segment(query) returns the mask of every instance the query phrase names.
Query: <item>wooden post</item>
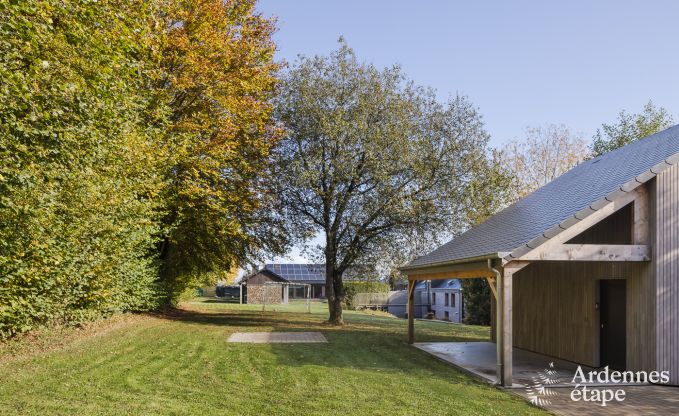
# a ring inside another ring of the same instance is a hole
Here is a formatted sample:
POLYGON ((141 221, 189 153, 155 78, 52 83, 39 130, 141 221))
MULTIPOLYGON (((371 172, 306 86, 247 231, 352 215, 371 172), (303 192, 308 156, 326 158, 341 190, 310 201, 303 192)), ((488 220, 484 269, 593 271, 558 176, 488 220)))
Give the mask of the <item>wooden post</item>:
POLYGON ((240 289, 239 293, 240 299, 240 303, 242 306, 243 302, 243 283, 240 283, 239 287, 240 289))
POLYGON ((649 198, 649 194, 645 185, 637 188, 638 198, 634 199, 633 212, 633 230, 632 243, 638 245, 646 245, 650 244, 650 231, 649 198))
POLYGON ((512 338, 513 334, 512 319, 512 293, 513 273, 512 269, 505 268, 502 278, 502 288, 501 292, 502 300, 501 304, 502 316, 502 326, 501 324, 502 338, 501 350, 502 356, 502 376, 501 381, 503 386, 507 387, 512 386, 513 359, 513 342, 512 338))
POLYGON ((503 331, 503 326, 504 322, 503 317, 503 284, 504 280, 501 273, 496 280, 496 303, 495 310, 496 314, 495 323, 496 355, 496 363, 497 381, 501 384, 503 384, 503 373, 504 359, 503 338, 504 340, 503 331))
POLYGON ((408 282, 408 343, 413 344, 415 339, 414 336, 414 299, 415 285, 416 281, 409 279, 408 282))

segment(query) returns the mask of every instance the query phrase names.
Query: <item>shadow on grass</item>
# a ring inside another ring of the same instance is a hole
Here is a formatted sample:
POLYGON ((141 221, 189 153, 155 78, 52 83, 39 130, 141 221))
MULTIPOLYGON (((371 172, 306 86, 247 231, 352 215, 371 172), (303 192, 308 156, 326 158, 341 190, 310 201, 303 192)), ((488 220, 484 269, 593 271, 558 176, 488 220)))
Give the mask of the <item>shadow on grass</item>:
MULTIPOLYGON (((417 379, 436 378, 455 383, 479 383, 435 358, 407 344, 405 320, 356 314, 347 314, 345 326, 332 326, 324 321, 325 315, 290 312, 267 312, 247 310, 227 309, 216 311, 189 308, 185 309, 173 309, 154 316, 158 318, 182 323, 221 327, 230 332, 288 331, 293 332, 318 331, 324 334, 329 343, 303 344, 260 344, 226 343, 228 333, 224 335, 224 351, 228 354, 240 351, 261 352, 265 357, 269 352, 274 355, 275 365, 284 368, 318 367, 368 371, 364 377, 381 377, 390 374, 406 375, 417 379)), ((475 334, 473 327, 467 334, 462 327, 453 333, 440 325, 420 329, 417 342, 467 342, 488 340, 475 334)))
MULTIPOLYGON (((209 311, 205 310, 181 309, 173 309, 155 317, 194 324, 229 327, 234 328, 233 332, 284 331, 298 332, 305 331, 322 331, 331 341, 335 336, 352 338, 361 334, 378 339, 388 339, 402 344, 406 344, 406 330, 405 321, 368 315, 347 315, 345 326, 336 326, 328 324, 321 315, 291 312, 277 312, 242 310, 209 311)), ((439 326, 428 324, 416 329, 417 342, 459 342, 488 341, 488 336, 479 334, 479 330, 472 327, 456 326, 439 326)))
POLYGON ((201 303, 205 303, 210 304, 214 303, 223 304, 240 304, 240 300, 236 298, 235 299, 231 299, 209 298, 211 299, 206 299, 201 301, 201 303))

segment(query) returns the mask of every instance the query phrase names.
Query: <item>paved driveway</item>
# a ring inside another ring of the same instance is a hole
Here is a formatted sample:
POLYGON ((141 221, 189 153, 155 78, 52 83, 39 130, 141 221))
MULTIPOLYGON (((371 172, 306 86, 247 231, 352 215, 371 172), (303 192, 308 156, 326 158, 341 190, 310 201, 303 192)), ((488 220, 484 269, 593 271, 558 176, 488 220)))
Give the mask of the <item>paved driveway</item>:
MULTIPOLYGON (((537 405, 558 415, 612 415, 616 416, 629 415, 661 415, 666 416, 679 415, 679 387, 674 387, 651 385, 643 386, 622 386, 614 387, 623 389, 626 393, 624 401, 607 403, 605 407, 591 402, 572 401, 570 395, 573 387, 560 387, 549 389, 555 394, 548 396, 543 396, 538 399, 542 401, 537 405)), ((530 401, 536 399, 532 396, 524 389, 511 389, 511 391, 525 398, 530 401)))

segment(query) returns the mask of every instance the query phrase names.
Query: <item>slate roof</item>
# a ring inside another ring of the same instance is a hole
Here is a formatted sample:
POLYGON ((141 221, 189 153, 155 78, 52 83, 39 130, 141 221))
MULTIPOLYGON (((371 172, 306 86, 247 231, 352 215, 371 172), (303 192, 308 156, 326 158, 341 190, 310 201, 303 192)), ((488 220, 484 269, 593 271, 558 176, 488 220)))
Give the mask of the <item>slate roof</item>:
POLYGON ((431 285, 432 289, 440 289, 438 290, 447 289, 461 289, 461 282, 457 279, 447 279, 443 280, 432 280, 431 285))
POLYGON ((448 289, 461 289, 461 282, 457 279, 438 279, 429 281, 423 280, 417 281, 415 288, 417 290, 426 290, 429 282, 431 285, 431 289, 443 290, 448 289))
POLYGON ((510 253, 530 244, 532 248, 540 244, 544 234, 552 236, 561 231, 556 227, 567 228, 563 222, 577 214, 579 220, 652 178, 662 170, 679 161, 679 124, 623 147, 582 163, 483 222, 429 253, 414 260, 404 267, 405 270, 482 257, 499 257, 510 258, 510 253))

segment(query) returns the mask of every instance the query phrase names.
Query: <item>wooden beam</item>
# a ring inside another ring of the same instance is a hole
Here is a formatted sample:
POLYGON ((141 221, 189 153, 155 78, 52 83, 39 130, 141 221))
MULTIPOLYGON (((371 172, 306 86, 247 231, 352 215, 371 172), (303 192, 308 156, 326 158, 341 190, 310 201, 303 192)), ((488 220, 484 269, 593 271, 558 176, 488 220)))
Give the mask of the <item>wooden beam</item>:
POLYGON ((414 297, 416 280, 409 279, 408 282, 408 343, 413 344, 415 339, 414 334, 414 297))
POLYGON ((637 189, 638 197, 634 202, 633 210, 632 239, 633 244, 642 245, 646 245, 650 244, 650 225, 649 202, 649 194, 646 186, 642 186, 637 189))
POLYGON ((498 298, 497 297, 496 281, 495 277, 486 277, 487 282, 494 297, 494 298, 498 298))
POLYGON ((461 271, 455 271, 434 273, 418 274, 409 274, 408 277, 409 280, 433 280, 448 279, 471 278, 485 278, 495 276, 492 272, 486 268, 486 269, 473 270, 461 271))
POLYGON ((442 266, 429 266, 421 268, 408 269, 404 269, 403 272, 408 275, 411 276, 422 274, 426 274, 448 272, 452 272, 473 271, 487 268, 487 259, 482 261, 472 261, 468 262, 451 264, 442 266))
MULTIPOLYGON (((514 259, 504 260, 507 262, 517 260, 541 259, 542 254, 552 251, 557 246, 562 245, 573 238, 634 201, 639 200, 647 199, 647 192, 645 195, 642 190, 645 187, 641 186, 636 189, 626 194, 598 210, 592 212, 592 213, 580 220, 572 219, 577 222, 552 237, 548 239, 543 243, 531 249, 524 248, 521 255, 514 259)), ((518 248, 515 252, 520 250, 518 248)))
POLYGON ((551 245, 549 250, 535 250, 521 257, 524 260, 581 261, 650 261, 650 246, 646 245, 618 245, 596 244, 563 244, 559 245, 551 245))

